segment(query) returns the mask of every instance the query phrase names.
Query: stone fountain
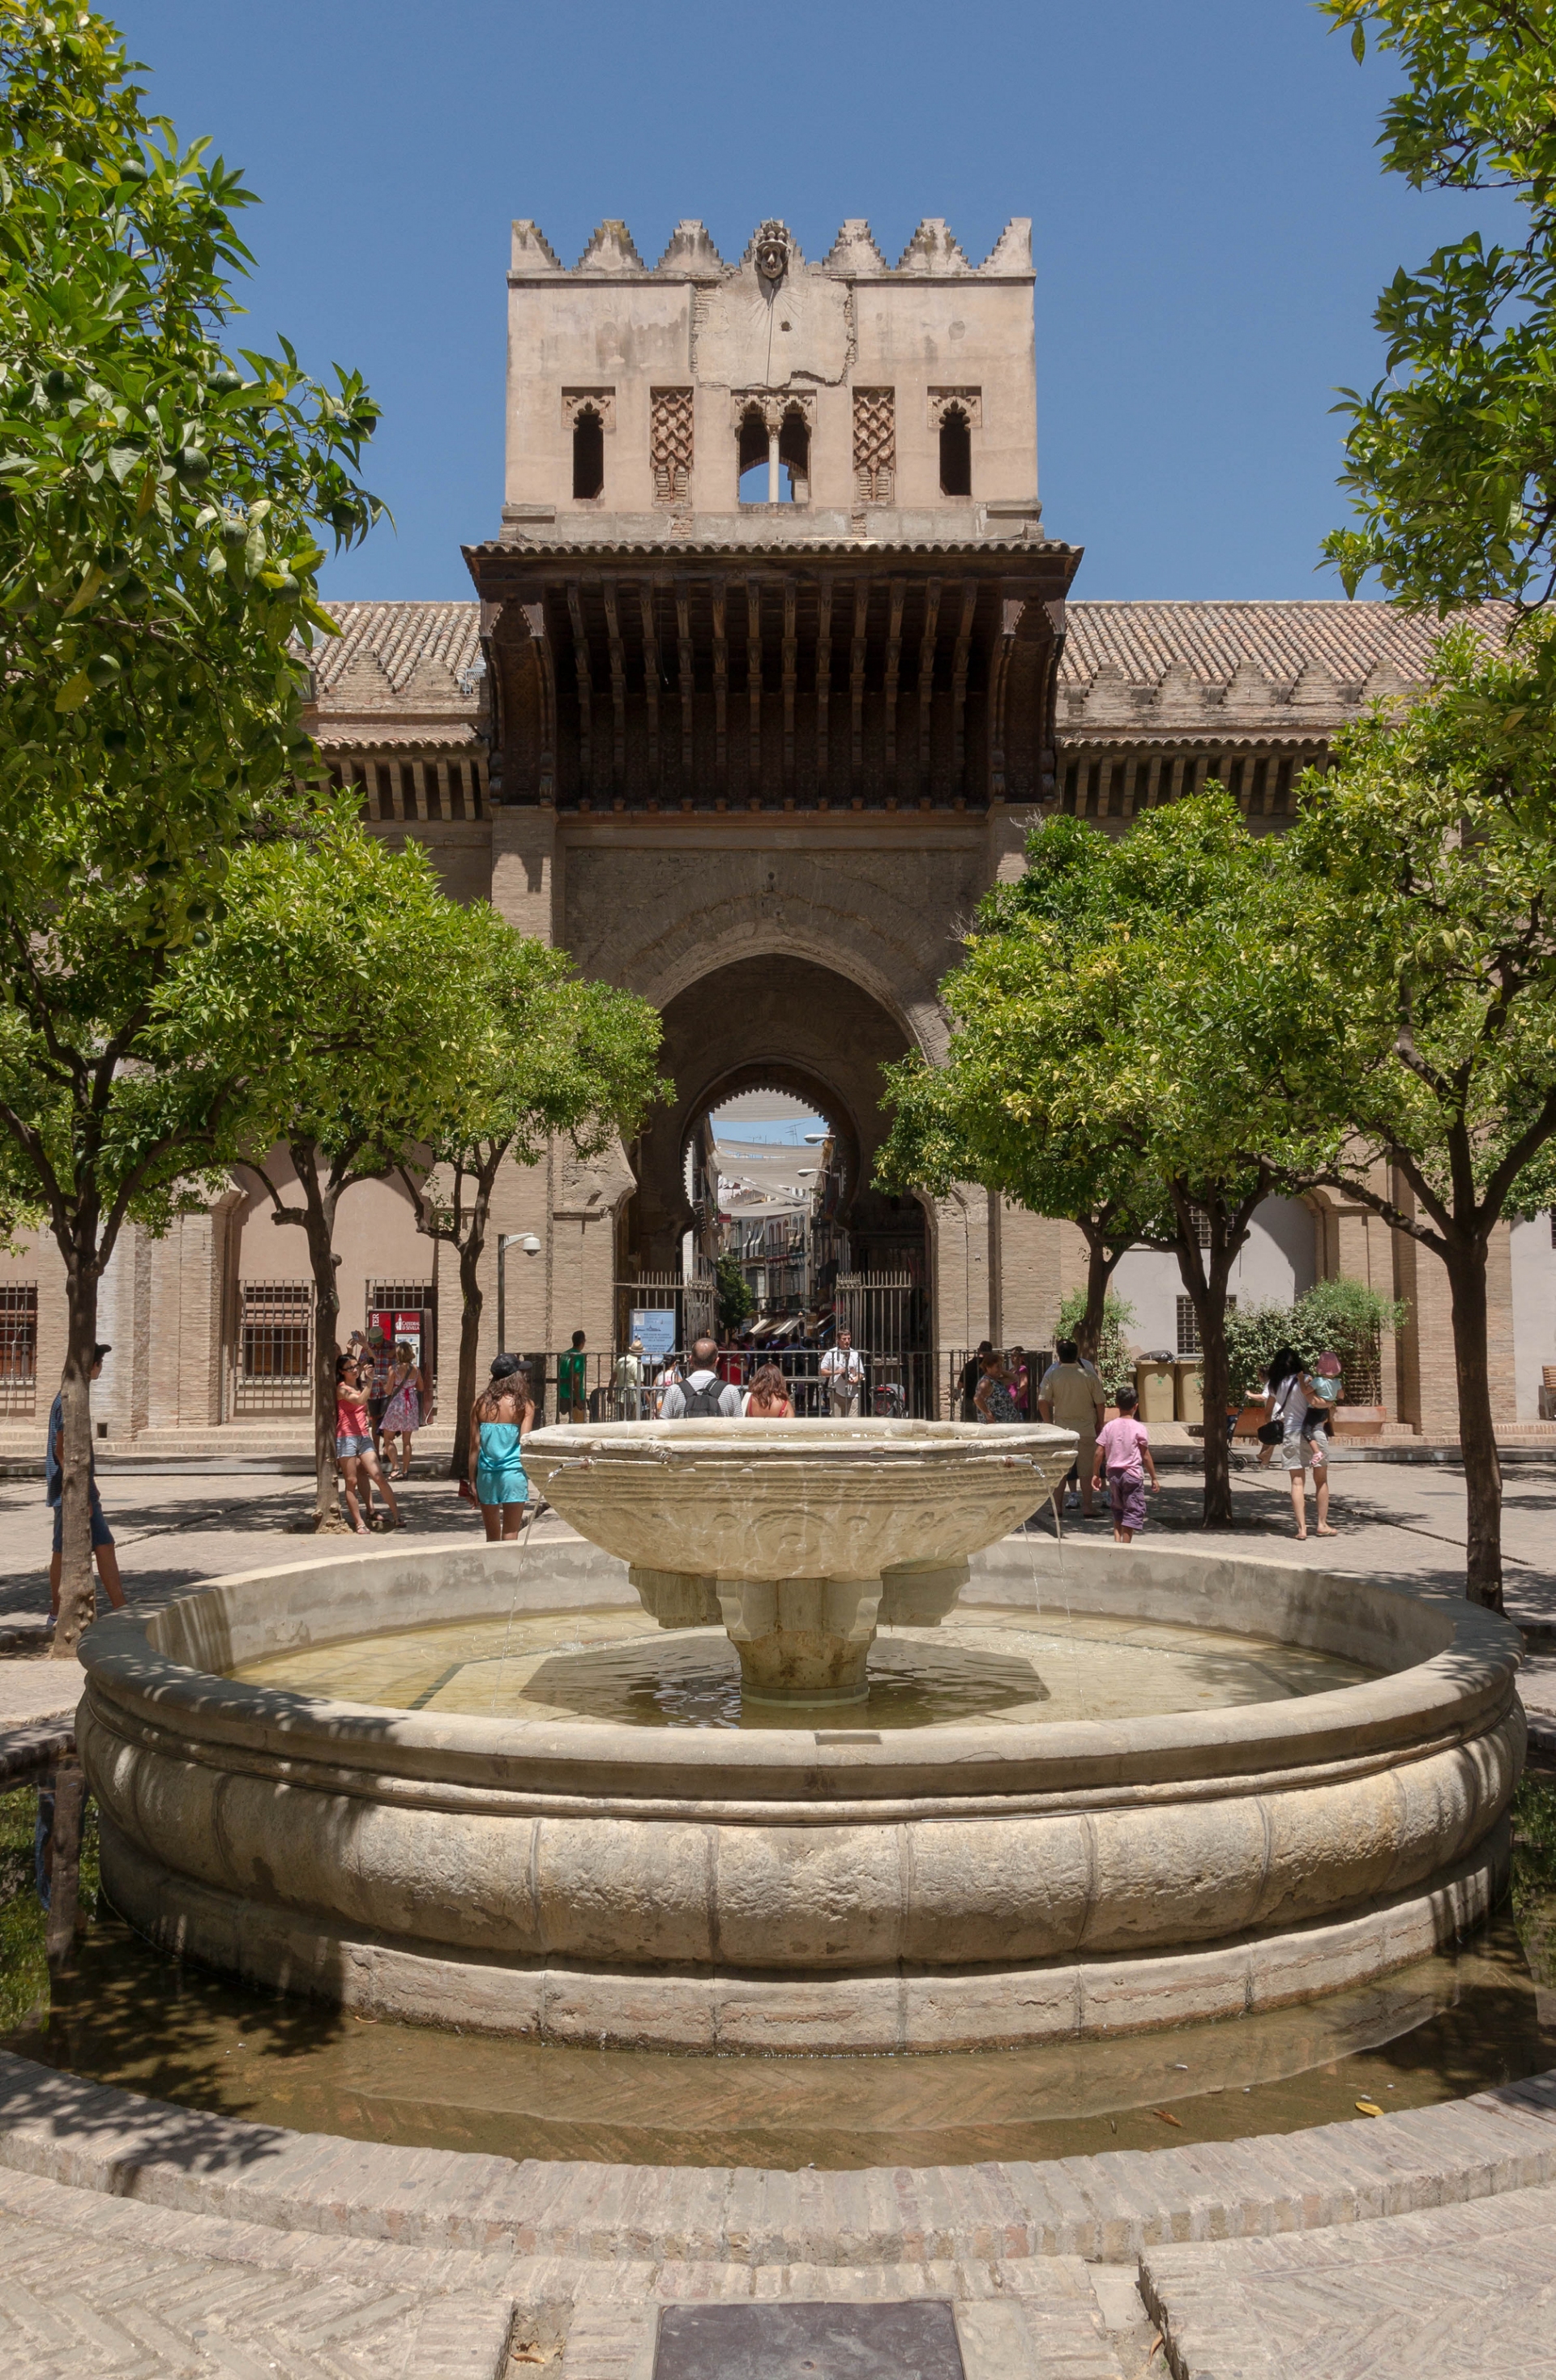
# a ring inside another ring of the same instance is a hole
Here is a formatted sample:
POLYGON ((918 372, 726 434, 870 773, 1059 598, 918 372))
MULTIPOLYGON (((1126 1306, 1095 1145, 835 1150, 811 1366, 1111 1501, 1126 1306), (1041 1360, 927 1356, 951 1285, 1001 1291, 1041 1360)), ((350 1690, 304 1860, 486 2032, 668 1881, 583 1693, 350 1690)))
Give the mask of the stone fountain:
POLYGON ((947 2049, 1145 2030, 1302 2000, 1412 1963, 1478 1921, 1502 1890, 1523 1735, 1516 1631, 1473 1607, 1268 1559, 1003 1535, 1039 1505, 1072 1459, 1064 1432, 879 1422, 635 1424, 543 1430, 528 1444, 532 1474, 581 1536, 533 1546, 405 1541, 219 1581, 150 1617, 115 1613, 88 1633, 79 1740, 101 1813, 103 1881, 113 1904, 152 1941, 255 1982, 390 2017, 542 2038, 735 2052, 947 2049), (1013 1630, 1057 1597, 1095 1628, 1221 1631, 1346 1665, 1344 1684, 1234 1704, 1177 1701, 1129 1717, 1046 1716, 1037 1670, 1024 1704, 938 1724, 872 1725, 868 1659, 880 1628, 954 1669, 969 1606, 1013 1630), (468 1623, 502 1647, 517 1622, 550 1631, 552 1691, 498 1711, 495 1695, 343 1699, 330 1668, 360 1679, 375 1645, 468 1623), (749 1718, 667 1726, 576 1714, 565 1694, 593 1631, 642 1666, 735 1642, 749 1718), (309 1686, 273 1682, 286 1663, 308 1662, 309 1686))
POLYGON ((970 1580, 968 1558, 1013 1529, 1052 1492, 1072 1465, 1077 1440, 1046 1425, 1016 1427, 911 1421, 758 1423, 711 1419, 548 1427, 527 1441, 529 1471, 558 1512, 590 1540, 624 1561, 642 1605, 666 1630, 722 1623, 738 1652, 744 1699, 768 1705, 819 1706, 864 1702, 868 1657, 879 1625, 937 1625, 970 1580))

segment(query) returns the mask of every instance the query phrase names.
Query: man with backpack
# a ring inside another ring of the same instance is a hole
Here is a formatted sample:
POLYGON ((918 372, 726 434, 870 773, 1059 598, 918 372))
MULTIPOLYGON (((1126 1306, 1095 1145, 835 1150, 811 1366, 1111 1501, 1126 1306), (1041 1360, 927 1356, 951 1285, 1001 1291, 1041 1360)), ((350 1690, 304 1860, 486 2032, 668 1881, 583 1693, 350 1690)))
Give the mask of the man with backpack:
POLYGON ((712 1339, 705 1336, 695 1342, 692 1353, 692 1367, 685 1382, 675 1382, 665 1390, 661 1417, 669 1421, 681 1418, 739 1418, 741 1414, 741 1392, 737 1385, 723 1380, 715 1367, 718 1349, 712 1339))

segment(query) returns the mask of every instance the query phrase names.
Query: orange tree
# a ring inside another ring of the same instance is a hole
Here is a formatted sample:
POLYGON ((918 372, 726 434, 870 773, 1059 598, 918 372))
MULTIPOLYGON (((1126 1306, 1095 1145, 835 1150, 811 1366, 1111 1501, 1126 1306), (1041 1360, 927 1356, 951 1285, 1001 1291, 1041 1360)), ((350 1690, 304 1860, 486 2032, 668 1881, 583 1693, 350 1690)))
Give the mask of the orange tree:
POLYGON ((304 375, 289 347, 277 359, 231 347, 232 284, 247 262, 236 221, 250 197, 225 165, 145 114, 116 30, 91 9, 0 0, 0 1131, 6 1180, 42 1216, 64 1263, 69 1330, 64 1376, 64 1593, 55 1651, 68 1657, 91 1605, 89 1520, 90 1366, 101 1277, 127 1217, 163 1220, 217 1150, 242 1092, 206 1059, 176 1064, 158 1043, 157 1007, 169 980, 220 919, 231 852, 298 806, 291 783, 310 752, 299 721, 304 666, 295 649, 329 625, 314 597, 322 544, 360 537, 379 509, 354 474, 376 411, 354 374, 324 387, 304 375))
POLYGON ((1312 1184, 1333 1160, 1342 1129, 1336 1108, 1295 1098, 1280 1072, 1282 1050, 1306 1025, 1300 926, 1285 915, 1270 845, 1247 833, 1232 801, 1218 790, 1144 816, 1121 841, 1064 817, 1045 821, 1028 837, 1027 873, 986 900, 960 965, 941 987, 955 1026, 941 1076, 909 1063, 888 1073, 888 1095, 897 1111, 883 1160, 890 1178, 935 1189, 956 1176, 980 1181, 1037 1211, 1090 1220, 1093 1290, 1101 1309, 1111 1250, 1131 1240, 1172 1250, 1198 1325, 1204 1374, 1206 1524, 1222 1525, 1232 1518, 1225 1414, 1229 1390, 1226 1319, 1233 1269, 1262 1200, 1312 1184))

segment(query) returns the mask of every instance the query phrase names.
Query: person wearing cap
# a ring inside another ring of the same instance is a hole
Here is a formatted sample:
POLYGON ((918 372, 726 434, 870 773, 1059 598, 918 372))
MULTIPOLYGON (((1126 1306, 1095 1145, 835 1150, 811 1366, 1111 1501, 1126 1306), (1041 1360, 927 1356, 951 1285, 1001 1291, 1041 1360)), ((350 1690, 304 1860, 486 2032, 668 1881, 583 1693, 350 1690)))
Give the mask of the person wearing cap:
POLYGON ((517 1538, 529 1490, 522 1458, 522 1439, 533 1425, 534 1406, 529 1395, 528 1373, 517 1355, 500 1354, 493 1359, 489 1381, 471 1409, 468 1451, 468 1475, 475 1498, 480 1506, 488 1541, 494 1542, 517 1538))
MULTIPOLYGON (((58 1616, 63 1560, 63 1387, 54 1400, 49 1417, 45 1453, 45 1501, 54 1512, 53 1547, 50 1569, 51 1609, 50 1627, 54 1627, 58 1616)), ((89 1487, 91 1546, 97 1571, 112 1609, 122 1609, 126 1604, 114 1539, 107 1524, 95 1478, 94 1462, 89 1456, 89 1487)), ((94 1345, 91 1373, 93 1382, 99 1378, 110 1345, 105 1342, 94 1345)))

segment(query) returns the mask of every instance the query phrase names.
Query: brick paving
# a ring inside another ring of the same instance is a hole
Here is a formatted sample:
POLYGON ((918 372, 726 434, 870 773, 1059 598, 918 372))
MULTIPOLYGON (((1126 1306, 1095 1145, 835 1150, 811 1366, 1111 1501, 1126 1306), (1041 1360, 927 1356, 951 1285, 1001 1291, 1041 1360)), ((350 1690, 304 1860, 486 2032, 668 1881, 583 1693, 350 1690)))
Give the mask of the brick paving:
POLYGON ((1149 2251, 1143 2261, 1142 2288, 1146 2302, 1165 2328, 1175 2380, 1549 2380, 1556 2374, 1556 2191, 1544 2189, 1315 2234, 1149 2251))
POLYGON ((1454 2356, 1453 2325, 1411 2324, 1442 2267, 1447 2309, 1470 2341, 1495 2336, 1498 2370, 1555 2371, 1556 2074, 1444 2107, 1275 2138, 1040 2164, 823 2173, 541 2165, 304 2135, 184 2111, 0 2057, 0 2370, 18 2380, 126 2380, 132 2374, 458 2375, 547 2369, 560 2380, 651 2380, 657 2308, 675 2302, 947 2300, 954 2305, 967 2380, 1139 2380, 1160 2320, 1177 2380, 1416 2380, 1494 2368, 1454 2356), (1391 2310, 1387 2361, 1372 2335, 1384 2302, 1391 2310))

